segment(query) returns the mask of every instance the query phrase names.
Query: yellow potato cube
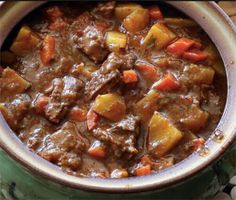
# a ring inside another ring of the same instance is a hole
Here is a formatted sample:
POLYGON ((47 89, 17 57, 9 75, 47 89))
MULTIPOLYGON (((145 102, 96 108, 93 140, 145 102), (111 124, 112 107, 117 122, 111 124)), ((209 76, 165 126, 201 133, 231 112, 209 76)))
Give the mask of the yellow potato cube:
POLYGON ((130 14, 137 9, 143 8, 142 7, 142 6, 138 4, 134 3, 126 3, 124 4, 118 4, 115 9, 115 17, 120 20, 122 20, 130 14))
POLYGON ((148 45, 154 42, 155 46, 156 49, 159 50, 166 46, 173 40, 177 37, 176 36, 168 27, 161 23, 157 23, 153 25, 144 39, 143 42, 144 45, 148 45))
POLYGON ((15 40, 11 46, 10 49, 12 52, 19 56, 22 56, 28 53, 33 49, 39 44, 40 40, 39 36, 34 33, 28 26, 23 26, 20 30, 15 40))
POLYGON ((98 95, 93 106, 93 110, 100 115, 110 120, 115 121, 120 121, 125 115, 126 111, 126 107, 124 99, 120 96, 118 94, 108 93, 109 94, 99 95, 98 95))
POLYGON ((166 154, 174 147, 179 143, 183 136, 182 132, 180 131, 171 124, 168 119, 167 119, 157 112, 155 112, 150 121, 149 125, 148 146, 149 151, 153 154, 158 157, 164 156, 166 154))
POLYGON ((149 22, 149 13, 147 9, 137 9, 129 15, 124 19, 123 24, 126 29, 127 30, 131 32, 135 32, 143 30, 148 24, 149 22))
POLYGON ((126 46, 127 40, 127 36, 126 34, 114 31, 111 31, 107 33, 106 38, 106 44, 109 48, 111 50, 119 50, 121 48, 125 48, 126 46))

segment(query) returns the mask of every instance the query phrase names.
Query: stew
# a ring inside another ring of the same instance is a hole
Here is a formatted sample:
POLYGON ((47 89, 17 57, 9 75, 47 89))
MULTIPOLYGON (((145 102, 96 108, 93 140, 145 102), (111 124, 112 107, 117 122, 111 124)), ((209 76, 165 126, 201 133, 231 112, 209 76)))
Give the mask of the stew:
POLYGON ((174 165, 184 159, 202 146, 215 128, 223 112, 226 94, 226 77, 223 64, 219 54, 214 45, 197 23, 172 8, 159 2, 159 6, 148 3, 122 3, 114 1, 88 4, 75 2, 46 4, 29 17, 23 20, 13 41, 8 38, 8 43, 1 52, 0 89, 0 110, 11 128, 25 145, 41 157, 58 166, 65 172, 72 175, 82 177, 123 178, 131 176, 142 176, 154 173, 174 165))

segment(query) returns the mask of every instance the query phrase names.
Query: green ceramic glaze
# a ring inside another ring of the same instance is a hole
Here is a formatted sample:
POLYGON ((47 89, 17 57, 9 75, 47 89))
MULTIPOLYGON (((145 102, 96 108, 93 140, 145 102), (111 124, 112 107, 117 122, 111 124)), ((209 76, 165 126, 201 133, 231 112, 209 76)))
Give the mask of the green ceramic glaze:
POLYGON ((97 199, 170 199, 208 199, 216 194, 224 184, 226 184, 233 175, 236 174, 236 143, 225 155, 224 157, 217 162, 200 173, 185 181, 177 185, 159 190, 155 190, 148 192, 124 194, 112 194, 91 192, 64 187, 60 185, 32 174, 14 161, 4 152, 0 149, 0 192, 3 198, 7 200, 60 200, 97 199))

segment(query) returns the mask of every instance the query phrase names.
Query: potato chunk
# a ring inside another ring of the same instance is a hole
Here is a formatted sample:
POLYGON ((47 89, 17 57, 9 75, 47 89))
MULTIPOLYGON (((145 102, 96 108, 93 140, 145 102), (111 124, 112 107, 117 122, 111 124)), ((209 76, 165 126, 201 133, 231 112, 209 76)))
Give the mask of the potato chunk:
POLYGON ((192 64, 190 65, 185 67, 184 72, 184 76, 189 79, 189 82, 195 84, 212 84, 214 77, 215 72, 212 68, 208 67, 203 67, 205 66, 199 67, 198 65, 192 64))
POLYGON ((158 92, 153 90, 151 90, 147 95, 137 102, 134 108, 136 115, 138 115, 141 119, 143 122, 147 122, 150 119, 154 112, 157 108, 157 101, 158 101, 160 96, 158 92))
POLYGON ((109 48, 111 50, 117 51, 122 48, 125 48, 126 47, 127 39, 127 35, 119 32, 113 31, 109 31, 111 32, 107 32, 106 39, 106 44, 109 48))
POLYGON ((176 38, 176 36, 168 27, 161 23, 157 23, 153 25, 144 39, 143 42, 144 45, 148 45, 152 43, 153 42, 155 43, 155 47, 158 51, 159 50, 168 45, 169 43, 170 42, 176 38))
POLYGON ((130 14, 137 9, 143 8, 142 7, 142 6, 138 4, 134 3, 126 3, 124 4, 118 4, 115 9, 115 17, 120 20, 122 20, 130 14))
POLYGON ((151 153, 158 157, 164 156, 166 154, 175 146, 179 143, 183 136, 182 132, 181 132, 176 128, 165 118, 160 114, 157 112, 155 112, 150 121, 149 126, 148 144, 148 148, 151 153))
POLYGON ((137 9, 129 15, 124 19, 123 24, 126 29, 127 30, 131 32, 135 32, 143 30, 147 25, 149 22, 149 13, 147 9, 137 9))
POLYGON ((186 113, 187 114, 186 117, 181 119, 180 121, 185 127, 194 132, 196 132, 200 130, 200 129, 205 127, 209 117, 209 114, 207 112, 203 111, 197 106, 194 105, 190 107, 186 113))
POLYGON ((31 84, 27 81, 24 79, 13 70, 9 68, 7 68, 2 72, 2 76, 0 79, 0 87, 3 88, 2 93, 5 95, 11 95, 11 96, 16 94, 24 92, 27 88, 29 88, 31 84))
POLYGON ((12 52, 19 56, 22 56, 30 52, 39 44, 40 40, 39 36, 34 33, 28 26, 23 26, 20 30, 15 40, 11 46, 10 49, 12 52))
POLYGON ((216 48, 213 44, 211 44, 207 46, 204 51, 208 54, 208 59, 211 63, 213 69, 215 70, 216 74, 220 75, 221 76, 226 76, 225 70, 224 68, 224 64, 216 48))
POLYGON ((100 115, 110 120, 115 121, 120 121, 125 115, 126 111, 126 107, 125 102, 123 98, 117 94, 109 93, 110 94, 98 95, 93 106, 93 110, 100 115))

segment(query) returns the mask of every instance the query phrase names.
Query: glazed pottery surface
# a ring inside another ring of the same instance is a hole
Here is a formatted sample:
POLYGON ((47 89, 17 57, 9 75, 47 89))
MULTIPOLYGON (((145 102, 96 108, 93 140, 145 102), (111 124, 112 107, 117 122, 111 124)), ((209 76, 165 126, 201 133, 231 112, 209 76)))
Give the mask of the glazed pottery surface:
MULTIPOLYGON (((231 21, 215 3, 203 2, 167 2, 196 20, 209 35, 212 40, 216 45, 223 59, 226 70, 228 83, 228 91, 226 108, 219 124, 216 130, 222 131, 224 135, 223 141, 219 142, 214 141, 214 135, 208 140, 206 148, 210 149, 210 154, 202 157, 201 152, 197 152, 182 162, 171 168, 166 170, 159 174, 143 177, 120 180, 102 179, 85 179, 70 176, 63 173, 56 167, 32 153, 19 141, 6 124, 5 120, 0 115, 0 144, 4 150, 0 150, 0 199, 3 198, 11 200, 53 200, 98 199, 202 199, 209 198, 216 194, 229 180, 236 172, 236 111, 236 91, 236 29, 231 21)), ((8 2, 3 4, 0 8, 0 46, 16 23, 20 20, 28 13, 45 2, 8 2)))

